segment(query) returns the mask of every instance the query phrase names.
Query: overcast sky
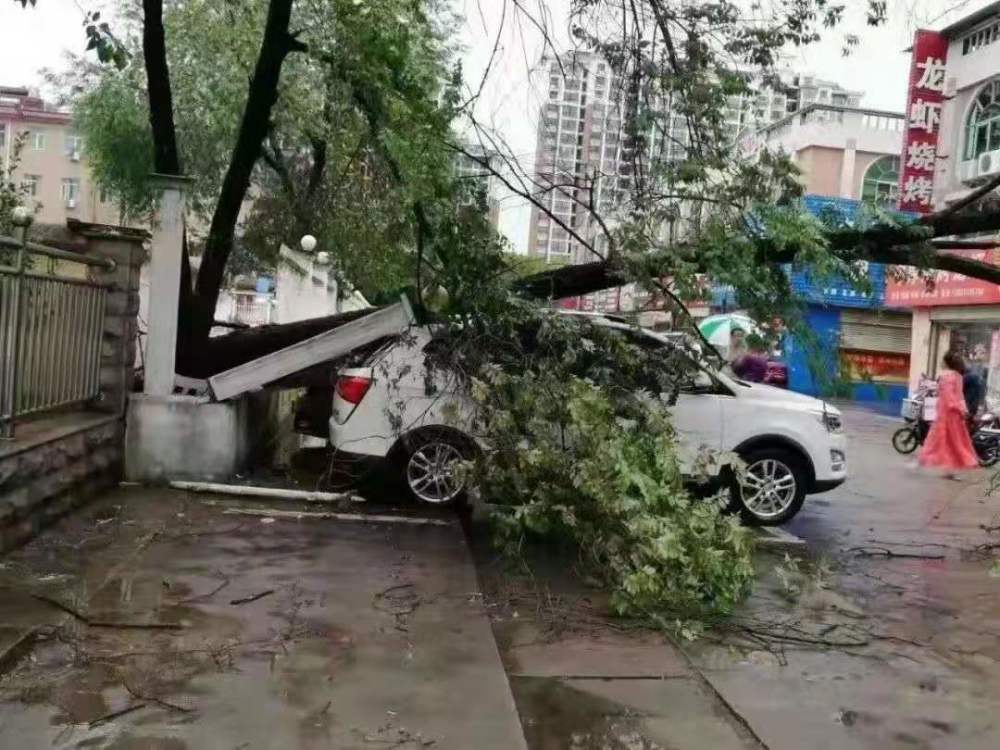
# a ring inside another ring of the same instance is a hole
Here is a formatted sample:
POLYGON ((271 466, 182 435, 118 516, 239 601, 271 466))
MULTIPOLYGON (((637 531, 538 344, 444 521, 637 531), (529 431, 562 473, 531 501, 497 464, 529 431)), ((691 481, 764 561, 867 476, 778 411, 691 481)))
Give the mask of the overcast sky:
MULTIPOLYGON (((890 23, 870 30, 864 23, 865 0, 844 0, 848 10, 844 26, 789 61, 796 70, 838 82, 847 88, 865 91, 862 106, 899 111, 905 107, 908 56, 904 52, 916 27, 939 28, 988 4, 989 0, 889 0, 890 23), (846 59, 840 54, 842 35, 849 32, 860 36, 860 46, 846 59)), ((535 143, 534 124, 542 97, 529 86, 529 69, 542 53, 541 36, 525 17, 514 12, 512 0, 454 0, 456 9, 465 19, 463 35, 465 79, 477 88, 491 54, 505 6, 507 10, 500 47, 478 105, 477 116, 502 132, 517 154, 531 162, 535 143)), ((85 41, 82 28, 83 8, 107 7, 108 3, 83 0, 37 0, 37 8, 24 10, 10 0, 0 0, 0 84, 40 86, 42 69, 61 67, 66 50, 82 54, 85 41)), ((502 227, 518 250, 526 247, 528 211, 520 202, 507 198, 503 200, 502 227)), ((569 0, 523 0, 524 7, 546 7, 552 30, 565 42, 569 0)))

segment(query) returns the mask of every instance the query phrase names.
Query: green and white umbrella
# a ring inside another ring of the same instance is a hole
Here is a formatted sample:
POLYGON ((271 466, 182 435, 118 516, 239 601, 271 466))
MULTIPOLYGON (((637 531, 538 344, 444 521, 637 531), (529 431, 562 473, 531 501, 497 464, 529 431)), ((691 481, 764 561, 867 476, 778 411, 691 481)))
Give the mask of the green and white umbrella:
POLYGON ((703 337, 718 350, 724 358, 728 358, 732 331, 737 328, 742 330, 748 335, 756 333, 760 336, 760 328, 754 320, 742 313, 733 313, 709 316, 699 323, 698 327, 703 337))

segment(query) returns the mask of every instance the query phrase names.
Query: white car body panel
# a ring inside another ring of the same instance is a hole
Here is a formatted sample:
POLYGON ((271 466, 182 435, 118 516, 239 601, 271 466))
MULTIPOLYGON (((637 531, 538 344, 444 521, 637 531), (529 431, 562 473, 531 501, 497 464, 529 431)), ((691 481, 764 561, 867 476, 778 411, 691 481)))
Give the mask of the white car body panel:
MULTIPOLYGON (((810 459, 817 484, 833 486, 847 478, 846 463, 834 466, 832 450, 846 457, 846 439, 842 432, 829 432, 823 421, 823 413, 839 417, 839 410, 817 399, 762 384, 747 384, 714 372, 727 393, 681 393, 672 409, 673 423, 679 437, 678 453, 685 473, 717 473, 725 464, 697 461, 706 449, 724 454, 765 438, 781 438, 796 446, 810 459)), ((374 381, 357 407, 336 394, 330 424, 330 444, 337 450, 375 457, 387 456, 402 435, 424 426, 448 426, 470 435, 475 406, 464 391, 455 373, 438 369, 428 370, 422 348, 432 339, 428 328, 415 328, 401 342, 381 349, 366 367, 342 370, 341 376, 361 375, 374 381)), ((663 336, 622 323, 597 317, 595 324, 633 331, 671 345, 663 336)))

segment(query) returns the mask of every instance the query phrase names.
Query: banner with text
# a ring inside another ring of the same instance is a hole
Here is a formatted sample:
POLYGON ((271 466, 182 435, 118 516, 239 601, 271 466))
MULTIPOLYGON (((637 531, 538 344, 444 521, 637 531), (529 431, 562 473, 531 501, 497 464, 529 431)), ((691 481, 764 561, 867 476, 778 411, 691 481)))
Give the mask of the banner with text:
POLYGON ((933 186, 943 101, 948 40, 941 33, 925 30, 917 30, 913 42, 901 170, 899 209, 905 212, 928 213, 932 211, 933 186))
MULTIPOLYGON (((886 283, 885 302, 887 306, 920 307, 955 305, 994 304, 1000 303, 1000 286, 952 272, 938 271, 920 274, 914 268, 898 267, 890 272, 886 283)), ((1000 266, 997 250, 976 250, 972 251, 948 251, 954 254, 982 262, 1000 266)))

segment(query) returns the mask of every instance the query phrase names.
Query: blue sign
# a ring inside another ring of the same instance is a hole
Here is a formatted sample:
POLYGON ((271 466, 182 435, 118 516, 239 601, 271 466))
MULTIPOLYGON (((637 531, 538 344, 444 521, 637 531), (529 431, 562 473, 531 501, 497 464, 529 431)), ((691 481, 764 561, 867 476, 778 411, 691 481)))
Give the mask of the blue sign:
MULTIPOLYGON (((830 277, 814 280, 807 268, 786 267, 793 291, 797 297, 812 303, 842 307, 865 308, 877 308, 883 305, 885 297, 885 267, 878 263, 868 263, 867 268, 870 287, 866 289, 859 289, 847 280, 839 277, 830 277)), ((808 195, 803 198, 803 207, 816 217, 833 214, 849 225, 855 220, 860 208, 860 201, 842 198, 834 198, 815 195, 808 195)))

